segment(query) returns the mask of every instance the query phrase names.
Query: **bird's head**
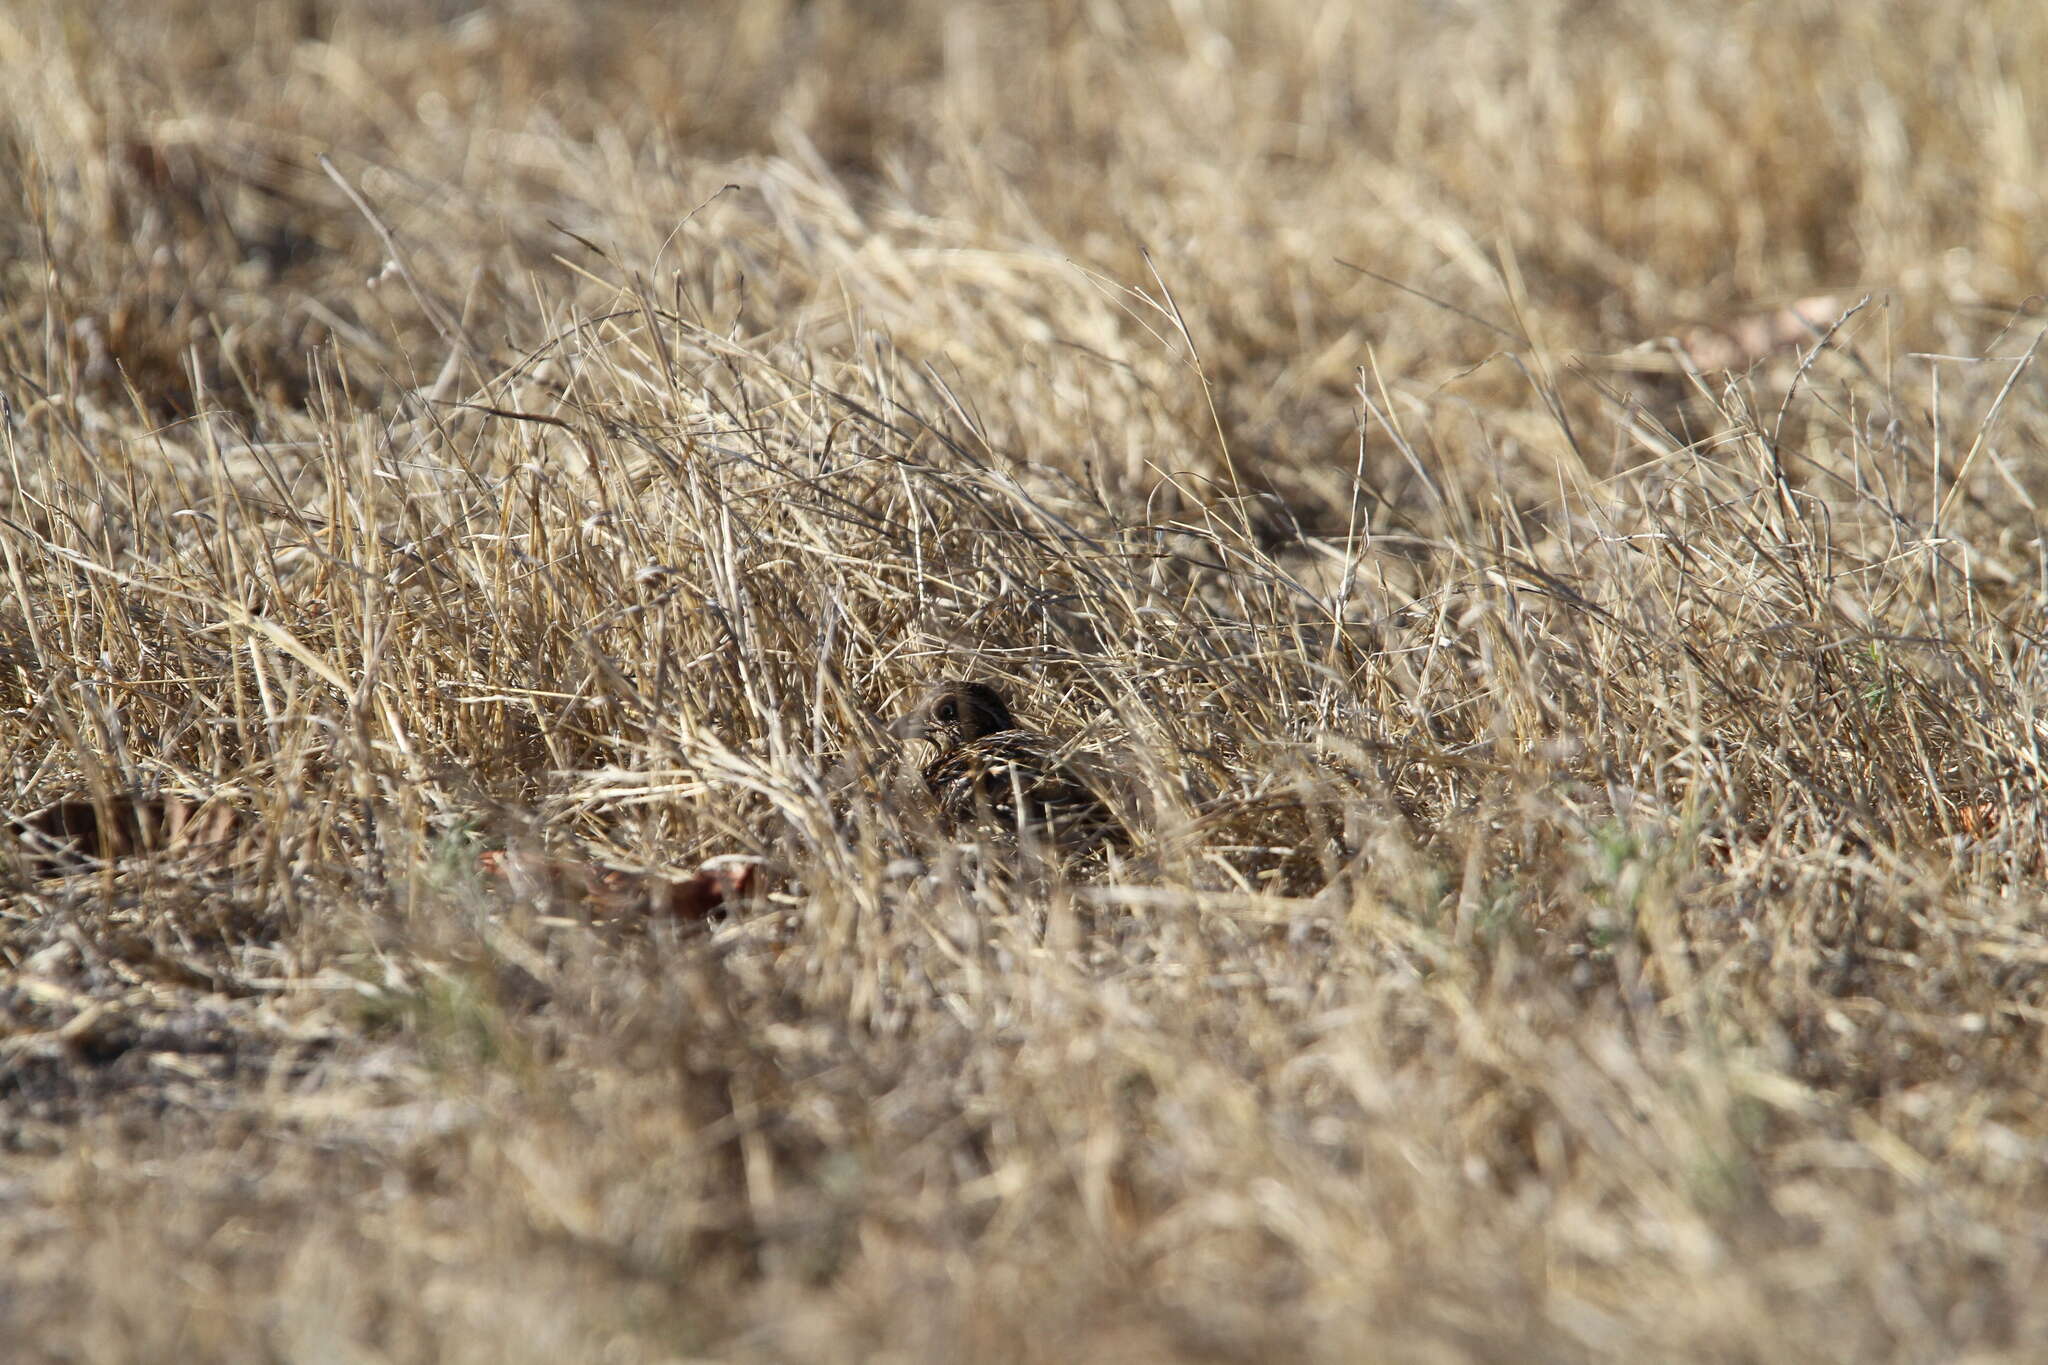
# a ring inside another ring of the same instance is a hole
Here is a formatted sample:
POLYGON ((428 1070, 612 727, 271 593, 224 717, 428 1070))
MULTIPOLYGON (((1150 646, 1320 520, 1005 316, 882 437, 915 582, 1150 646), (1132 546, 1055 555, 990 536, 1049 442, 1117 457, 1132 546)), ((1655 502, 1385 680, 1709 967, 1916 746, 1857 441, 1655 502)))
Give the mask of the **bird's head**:
POLYGON ((984 683, 946 680, 925 690, 912 710, 891 725, 890 733, 902 738, 923 738, 943 753, 996 733, 1017 728, 1017 724, 999 692, 984 683))

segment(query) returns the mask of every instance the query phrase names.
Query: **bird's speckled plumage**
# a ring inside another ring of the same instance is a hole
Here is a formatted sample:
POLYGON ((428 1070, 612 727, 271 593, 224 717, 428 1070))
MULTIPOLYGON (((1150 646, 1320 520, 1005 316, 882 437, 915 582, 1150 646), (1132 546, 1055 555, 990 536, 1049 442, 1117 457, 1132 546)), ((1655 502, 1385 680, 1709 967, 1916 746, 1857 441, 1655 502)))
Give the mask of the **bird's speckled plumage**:
POLYGON ((1061 752, 1062 746, 1046 736, 1019 726, 1000 693, 984 683, 946 680, 928 689, 894 729, 901 737, 924 740, 933 751, 920 770, 945 826, 1026 833, 1064 847, 1076 849, 1126 841, 1129 836, 1095 788, 1061 752))

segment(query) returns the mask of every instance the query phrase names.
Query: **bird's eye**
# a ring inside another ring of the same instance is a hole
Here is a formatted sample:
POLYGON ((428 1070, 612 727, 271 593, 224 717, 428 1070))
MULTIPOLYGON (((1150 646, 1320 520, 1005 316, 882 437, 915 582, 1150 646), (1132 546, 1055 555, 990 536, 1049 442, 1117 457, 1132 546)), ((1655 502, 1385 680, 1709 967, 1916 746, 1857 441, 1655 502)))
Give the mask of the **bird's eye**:
POLYGON ((935 717, 941 721, 950 721, 956 718, 957 710, 954 701, 948 700, 939 704, 935 709, 935 717))

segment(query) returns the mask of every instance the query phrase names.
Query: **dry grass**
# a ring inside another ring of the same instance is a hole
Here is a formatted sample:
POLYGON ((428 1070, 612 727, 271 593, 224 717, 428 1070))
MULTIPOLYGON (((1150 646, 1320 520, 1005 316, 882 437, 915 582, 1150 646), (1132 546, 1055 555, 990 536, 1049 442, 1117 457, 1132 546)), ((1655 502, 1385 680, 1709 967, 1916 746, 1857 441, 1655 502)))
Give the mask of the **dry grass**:
POLYGON ((0 9, 1 741, 8 811, 150 793, 237 812, 231 832, 64 872, 12 852, 0 869, 0 1337, 21 1360, 2023 1360, 2048 1338, 2048 920, 2044 911, 2041 278, 2048 10, 1833 5, 1173 3, 612 5, 26 0, 0 9), (1029 720, 1119 757, 1146 809, 1138 856, 1068 878, 944 844, 901 802, 875 722, 936 673, 1003 679, 1029 720), (704 926, 599 909, 490 875, 503 846, 661 874, 728 852, 768 857, 766 892, 704 926), (1740 372, 1689 373, 1674 336, 1826 293, 1848 317, 1740 372))

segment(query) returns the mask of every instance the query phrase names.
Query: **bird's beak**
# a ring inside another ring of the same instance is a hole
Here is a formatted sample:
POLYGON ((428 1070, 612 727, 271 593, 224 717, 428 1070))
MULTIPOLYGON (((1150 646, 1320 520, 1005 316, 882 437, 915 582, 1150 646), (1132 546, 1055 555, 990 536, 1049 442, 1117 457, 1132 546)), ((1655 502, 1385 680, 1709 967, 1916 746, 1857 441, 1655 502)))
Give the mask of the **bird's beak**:
POLYGON ((913 739, 923 737, 926 730, 920 718, 914 715, 907 715, 899 718, 887 726, 887 733, 898 739, 913 739))

